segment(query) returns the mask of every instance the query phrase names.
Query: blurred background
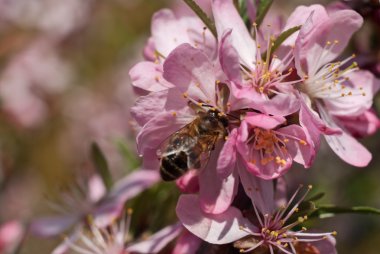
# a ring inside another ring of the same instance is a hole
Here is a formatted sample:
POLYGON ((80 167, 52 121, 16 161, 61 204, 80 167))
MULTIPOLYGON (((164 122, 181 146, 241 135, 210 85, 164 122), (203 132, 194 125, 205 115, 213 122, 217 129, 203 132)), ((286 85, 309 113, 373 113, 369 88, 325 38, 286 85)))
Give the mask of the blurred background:
MULTIPOLYGON (((149 35, 152 14, 161 8, 167 7, 188 11, 180 0, 79 0, 0 0, 0 224, 14 219, 26 222, 37 216, 49 214, 47 199, 58 197, 60 188, 69 184, 85 172, 91 173, 90 156, 90 146, 95 141, 105 154, 115 179, 119 178, 138 166, 139 162, 135 152, 135 132, 128 111, 135 99, 128 74, 129 68, 142 59, 142 50, 149 35)), ((366 205, 380 208, 380 132, 362 141, 375 157, 367 168, 359 169, 348 166, 332 153, 327 146, 323 145, 314 166, 310 169, 296 168, 289 173, 288 180, 296 186, 300 183, 312 183, 317 191, 322 191, 326 193, 321 203, 333 203, 343 206, 366 205)), ((364 215, 343 215, 321 221, 318 227, 338 231, 338 251, 344 254, 378 254, 378 242, 380 238, 380 217, 364 215)), ((361 13, 365 18, 365 24, 353 40, 348 52, 356 52, 360 66, 373 71, 380 77, 380 10, 377 1, 344 1, 361 13)), ((132 225, 144 222, 154 231, 176 220, 174 210, 176 199, 179 194, 173 184, 161 184, 133 199, 130 205, 136 210, 132 225)), ((60 242, 60 238, 42 239, 27 234, 18 253, 49 253, 60 242)), ((287 17, 297 5, 317 3, 328 4, 332 1, 275 1, 272 12, 287 17)), ((374 106, 378 113, 380 108, 380 96, 376 97, 374 106)))

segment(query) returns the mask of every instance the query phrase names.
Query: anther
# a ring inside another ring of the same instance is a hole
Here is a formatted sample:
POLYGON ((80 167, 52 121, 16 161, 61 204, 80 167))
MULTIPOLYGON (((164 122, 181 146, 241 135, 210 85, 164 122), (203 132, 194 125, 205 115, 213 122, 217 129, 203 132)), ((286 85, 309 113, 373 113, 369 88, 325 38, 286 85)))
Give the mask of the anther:
POLYGON ((174 110, 174 112, 172 112, 172 114, 174 117, 178 115, 177 114, 174 110))

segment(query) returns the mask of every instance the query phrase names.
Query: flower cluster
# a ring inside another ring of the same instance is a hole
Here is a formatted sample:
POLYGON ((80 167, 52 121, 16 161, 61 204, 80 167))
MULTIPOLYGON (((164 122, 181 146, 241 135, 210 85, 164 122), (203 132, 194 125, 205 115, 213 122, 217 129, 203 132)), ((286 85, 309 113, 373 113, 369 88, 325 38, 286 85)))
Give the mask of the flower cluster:
POLYGON ((243 19, 232 0, 214 0, 210 2, 213 21, 203 21, 195 15, 182 15, 167 9, 157 12, 152 19, 152 34, 144 51, 146 60, 135 65, 130 72, 132 83, 140 95, 132 109, 132 114, 139 127, 137 142, 138 151, 143 160, 143 168, 160 170, 164 179, 177 179, 177 186, 184 192, 178 203, 177 214, 180 220, 189 231, 206 242, 217 244, 231 243, 243 252, 250 252, 260 248, 269 253, 336 253, 331 236, 336 232, 322 233, 310 233, 300 226, 308 217, 294 217, 305 195, 299 201, 295 200, 299 189, 288 203, 278 206, 278 186, 273 186, 273 180, 282 181, 282 177, 292 166, 294 162, 308 168, 312 166, 319 149, 322 137, 326 140, 332 151, 348 164, 358 167, 366 167, 371 160, 371 154, 357 139, 374 133, 379 127, 379 120, 371 108, 374 95, 379 90, 380 82, 368 71, 360 70, 354 55, 343 57, 343 52, 353 34, 362 26, 363 20, 358 13, 342 5, 333 5, 326 7, 320 5, 298 6, 283 25, 272 25, 265 20, 259 24, 255 22, 256 7, 247 0, 248 21, 243 19), (243 187, 251 202, 247 209, 237 209, 239 185, 243 187))

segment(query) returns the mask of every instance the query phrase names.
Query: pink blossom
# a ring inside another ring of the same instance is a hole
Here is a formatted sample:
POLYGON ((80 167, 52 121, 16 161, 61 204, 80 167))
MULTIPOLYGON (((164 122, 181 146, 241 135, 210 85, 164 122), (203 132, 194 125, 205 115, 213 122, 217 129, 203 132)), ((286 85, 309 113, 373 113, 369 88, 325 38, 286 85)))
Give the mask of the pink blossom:
POLYGON ((233 130, 222 150, 221 154, 218 160, 218 172, 222 175, 229 175, 234 168, 241 167, 247 170, 252 174, 264 179, 271 179, 280 177, 289 170, 294 160, 306 167, 310 167, 315 156, 315 150, 308 142, 305 130, 300 126, 295 124, 283 126, 286 121, 284 117, 277 117, 254 113, 247 113, 238 130, 233 130))
POLYGON ((2 73, 0 81, 0 96, 2 103, 2 109, 9 117, 13 121, 19 126, 28 128, 37 126, 46 119, 49 110, 48 99, 62 93, 70 83, 72 76, 72 71, 67 62, 58 55, 57 48, 55 42, 47 38, 42 38, 35 41, 25 49, 15 55, 2 73))
POLYGON ((1 225, 0 226, 0 254, 10 254, 14 252, 21 240, 24 234, 24 229, 20 222, 16 221, 10 221, 1 225))
POLYGON ((300 115, 301 124, 308 129, 309 135, 314 140, 314 144, 317 148, 319 144, 319 134, 323 134, 333 151, 342 159, 355 166, 362 167, 366 166, 371 159, 371 153, 363 146, 347 131, 343 121, 339 121, 338 118, 347 116, 354 117, 362 114, 371 107, 373 97, 379 88, 379 82, 370 72, 358 70, 357 63, 347 65, 353 56, 341 61, 333 62, 343 51, 353 33, 359 29, 362 24, 362 16, 351 10, 338 9, 328 12, 322 7, 314 10, 300 31, 296 42, 295 53, 295 64, 298 74, 303 80, 299 87, 301 94, 300 99, 303 100, 300 115))
POLYGON ((126 201, 137 195, 142 191, 155 183, 159 180, 159 175, 156 171, 146 170, 138 170, 123 178, 114 184, 111 190, 107 191, 100 177, 95 175, 89 179, 87 186, 80 191, 74 189, 71 193, 62 193, 62 201, 65 203, 66 207, 55 204, 52 204, 53 207, 57 208, 62 215, 58 215, 34 220, 31 226, 31 230, 36 234, 42 236, 53 236, 59 234, 74 225, 75 227, 74 233, 81 229, 90 216, 96 225, 103 227, 110 224, 120 213, 126 201))
POLYGON ((149 39, 144 51, 146 59, 150 61, 144 61, 137 64, 130 70, 130 75, 133 85, 144 90, 158 92, 173 87, 173 85, 162 77, 163 67, 163 63, 172 50, 184 43, 188 43, 195 47, 200 49, 205 52, 209 57, 216 57, 216 43, 215 39, 207 29, 204 29, 204 25, 200 19, 194 15, 188 16, 177 15, 169 9, 163 9, 154 14, 152 20, 151 31, 152 35, 149 39))
POLYGON ((64 1, 56 0, 36 0, 32 1, 14 0, 10 1, 6 0, 0 0, 0 11, 1 21, 9 23, 29 29, 38 29, 50 36, 61 38, 61 37, 65 36, 84 25, 90 13, 91 5, 96 1, 90 0, 85 0, 81 1, 71 0, 64 1))
MULTIPOLYGON (((265 45, 260 45, 254 41, 231 0, 214 0, 212 5, 216 26, 218 33, 220 63, 229 80, 234 83, 231 87, 231 91, 238 99, 250 101, 250 107, 259 110, 264 113, 278 115, 288 115, 295 112, 299 109, 298 101, 294 93, 292 85, 299 81, 287 78, 293 73, 289 67, 293 59, 292 50, 287 50, 281 57, 275 56, 271 59, 271 49, 274 39, 271 33, 265 35, 265 45), (266 56, 261 57, 266 49, 266 56)), ((254 24, 253 30, 258 34, 257 28, 254 24)))
POLYGON ((192 194, 182 195, 177 206, 177 214, 184 226, 191 232, 205 241, 214 244, 222 244, 233 243, 234 247, 245 253, 249 253, 260 248, 267 248, 272 254, 278 251, 281 253, 299 253, 295 250, 305 249, 304 243, 312 246, 325 254, 329 254, 336 253, 335 246, 335 241, 329 237, 337 232, 319 233, 315 233, 307 232, 305 227, 298 231, 291 230, 296 226, 302 224, 307 218, 307 216, 299 217, 294 222, 291 218, 298 209, 299 204, 303 201, 308 192, 304 193, 301 198, 297 199, 301 187, 297 190, 288 202, 277 207, 273 182, 250 177, 250 180, 243 185, 246 192, 252 201, 252 209, 245 211, 243 216, 241 211, 234 207, 231 207, 221 214, 207 214, 198 208, 198 200, 197 196, 192 194), (325 241, 329 241, 322 245, 325 241))
POLYGON ((107 227, 101 227, 93 223, 89 223, 88 228, 83 228, 70 238, 66 238, 63 244, 53 251, 53 254, 60 254, 65 253, 66 249, 70 249, 79 254, 86 254, 90 253, 97 254, 117 254, 140 253, 144 253, 151 254, 159 252, 162 249, 179 234, 182 228, 179 224, 171 225, 162 229, 144 240, 136 243, 131 242, 129 233, 131 222, 132 210, 128 210, 127 215, 122 217, 122 219, 118 222, 115 221, 107 227))
MULTIPOLYGON (((139 154, 143 157, 143 168, 148 168, 158 169, 157 151, 162 143, 171 135, 187 124, 193 121, 197 115, 195 111, 188 106, 189 101, 195 104, 203 103, 218 110, 222 113, 227 113, 231 110, 237 109, 237 101, 232 97, 227 101, 228 98, 224 98, 219 89, 220 84, 219 77, 220 74, 219 65, 214 63, 202 50, 194 48, 188 44, 183 44, 175 49, 167 58, 164 64, 164 78, 176 87, 169 90, 153 93, 139 98, 132 111, 136 121, 143 127, 137 137, 137 142, 139 154)), ((233 174, 229 176, 225 179, 221 179, 216 176, 216 163, 218 154, 222 146, 218 144, 212 153, 206 167, 199 172, 199 188, 202 206, 206 211, 218 213, 222 211, 228 207, 236 192, 235 175, 233 174)))

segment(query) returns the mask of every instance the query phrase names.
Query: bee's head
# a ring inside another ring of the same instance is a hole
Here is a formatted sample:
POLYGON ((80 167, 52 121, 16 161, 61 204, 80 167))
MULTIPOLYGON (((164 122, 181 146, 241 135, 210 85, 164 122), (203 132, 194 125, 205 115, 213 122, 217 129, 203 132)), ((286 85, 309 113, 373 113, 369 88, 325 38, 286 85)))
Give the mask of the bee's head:
POLYGON ((220 112, 219 110, 214 109, 212 110, 208 110, 207 114, 207 118, 216 125, 220 123, 226 128, 228 127, 229 121, 226 115, 220 112))

